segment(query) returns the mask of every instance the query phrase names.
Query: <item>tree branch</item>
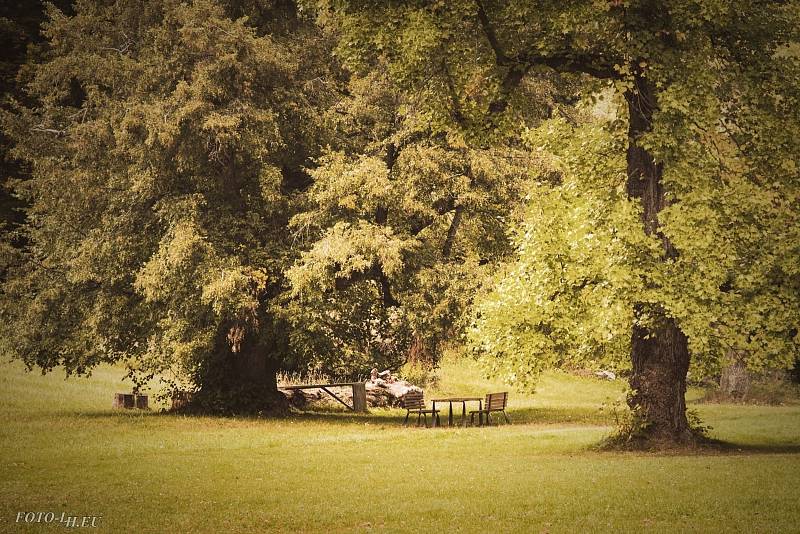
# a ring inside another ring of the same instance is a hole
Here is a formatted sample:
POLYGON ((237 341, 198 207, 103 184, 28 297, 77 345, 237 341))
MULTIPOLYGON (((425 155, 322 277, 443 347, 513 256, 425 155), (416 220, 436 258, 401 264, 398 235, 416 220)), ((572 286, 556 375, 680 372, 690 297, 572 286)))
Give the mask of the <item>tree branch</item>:
POLYGON ((460 225, 463 211, 463 206, 459 205, 455 209, 454 215, 447 233, 446 239, 442 249, 442 254, 443 258, 448 259, 451 254, 457 231, 460 225))
POLYGON ((586 53, 581 53, 568 49, 560 53, 545 55, 534 53, 522 54, 516 57, 510 57, 502 48, 496 33, 480 0, 476 0, 478 20, 489 45, 494 52, 496 66, 508 69, 501 83, 501 98, 491 103, 489 107, 489 113, 502 113, 508 107, 508 97, 521 82, 530 69, 536 66, 546 66, 559 72, 587 74, 599 79, 617 79, 621 76, 614 70, 613 65, 600 56, 586 53))
POLYGON ((502 50, 496 35, 487 15, 481 0, 475 0, 478 8, 477 14, 486 38, 494 52, 496 60, 496 64, 499 66, 508 66, 514 63, 502 50))
POLYGON ((463 126, 465 122, 465 118, 461 109, 460 103, 458 99, 458 95, 445 59, 442 59, 442 69, 447 87, 449 96, 451 101, 451 116, 457 123, 463 126))

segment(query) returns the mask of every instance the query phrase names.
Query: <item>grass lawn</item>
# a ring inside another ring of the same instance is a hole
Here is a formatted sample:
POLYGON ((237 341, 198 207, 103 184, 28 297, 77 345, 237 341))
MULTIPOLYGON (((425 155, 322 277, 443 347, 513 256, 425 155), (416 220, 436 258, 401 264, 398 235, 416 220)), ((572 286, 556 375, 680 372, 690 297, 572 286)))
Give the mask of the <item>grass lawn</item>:
MULTIPOLYGON (((621 396, 619 384, 552 373, 544 378, 536 395, 511 394, 511 425, 487 428, 447 429, 400 428, 404 411, 387 410, 359 416, 339 412, 303 414, 284 420, 198 418, 110 410, 112 392, 130 389, 119 382, 122 372, 113 368, 99 368, 92 378, 63 380, 63 375, 26 374, 18 363, 2 363, 0 373, 0 532, 58 532, 64 525, 14 523, 18 512, 39 511, 103 517, 94 532, 407 532, 642 532, 800 532, 800 405, 775 407, 693 404, 713 430, 713 436, 733 443, 731 452, 682 455, 598 452, 591 447, 610 432, 610 415, 599 406, 621 396)), ((480 394, 505 387, 482 379, 472 364, 444 364, 440 385, 425 394, 480 394)))

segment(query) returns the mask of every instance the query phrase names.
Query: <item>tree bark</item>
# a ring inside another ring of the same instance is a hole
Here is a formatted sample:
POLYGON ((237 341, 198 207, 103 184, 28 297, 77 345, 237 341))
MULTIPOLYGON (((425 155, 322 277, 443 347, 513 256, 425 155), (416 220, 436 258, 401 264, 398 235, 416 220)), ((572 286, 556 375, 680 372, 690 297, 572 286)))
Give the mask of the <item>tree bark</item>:
MULTIPOLYGON (((630 383, 633 392, 628 401, 636 422, 635 428, 640 438, 661 442, 684 443, 694 438, 687 422, 685 401, 686 381, 690 359, 687 339, 674 318, 668 316, 662 306, 647 304, 635 304, 635 316, 637 321, 647 315, 647 326, 636 324, 632 330, 631 349, 632 372, 630 383)), ((651 130, 653 114, 657 107, 657 93, 643 74, 636 77, 635 89, 625 94, 629 112, 629 144, 627 152, 627 192, 630 198, 638 199, 643 207, 642 220, 645 232, 660 238, 664 252, 664 259, 677 257, 678 253, 669 240, 660 230, 658 215, 666 204, 662 179, 663 169, 650 152, 640 144, 642 136, 651 130)))
POLYGON ((230 331, 226 333, 224 327, 218 337, 214 353, 202 364, 195 377, 200 389, 192 395, 187 409, 198 412, 228 415, 241 414, 279 416, 287 414, 289 406, 286 396, 278 390, 277 377, 279 362, 275 356, 276 350, 272 343, 263 341, 265 336, 247 329, 243 332, 240 343, 232 345, 230 331))
POLYGON ((633 392, 628 401, 637 423, 635 429, 641 433, 638 437, 658 442, 677 443, 691 442, 693 438, 686 416, 685 394, 686 390, 686 380, 690 359, 686 337, 672 318, 665 317, 662 312, 655 325, 645 328, 637 325, 633 328, 631 349, 632 371, 630 382, 633 392))
POLYGON ((249 399, 249 405, 242 405, 242 411, 262 413, 266 415, 285 415, 288 411, 288 399, 278 390, 277 375, 279 367, 269 346, 254 339, 252 343, 246 343, 240 353, 231 355, 233 371, 232 376, 242 393, 245 399, 249 399))

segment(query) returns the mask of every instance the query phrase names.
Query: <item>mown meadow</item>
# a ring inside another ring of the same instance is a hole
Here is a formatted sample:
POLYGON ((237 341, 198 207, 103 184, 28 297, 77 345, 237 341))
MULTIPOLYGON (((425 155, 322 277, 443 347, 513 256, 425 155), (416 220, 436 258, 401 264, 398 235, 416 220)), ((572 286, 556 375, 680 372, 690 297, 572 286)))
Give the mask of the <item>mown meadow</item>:
MULTIPOLYGON (((618 531, 721 532, 796 532, 800 521, 800 497, 795 488, 800 475, 800 405, 750 406, 697 403, 701 391, 689 391, 690 404, 712 428, 711 436, 727 443, 723 448, 681 453, 606 452, 597 446, 613 429, 613 403, 623 395, 621 383, 554 373, 545 375, 534 395, 512 391, 509 411, 513 424, 479 428, 402 428, 403 410, 373 410, 367 415, 353 415, 337 410, 301 413, 278 420, 176 416, 152 411, 112 411, 112 392, 128 390, 119 368, 101 367, 89 378, 64 380, 58 370, 51 374, 26 373, 19 363, 2 363, 0 377, 0 501, 3 532, 55 532, 64 525, 15 523, 18 512, 38 511, 102 517, 95 531, 112 532, 564 532, 618 531)), ((425 396, 473 394, 508 388, 483 379, 473 363, 444 361, 439 372, 440 380, 425 396)))

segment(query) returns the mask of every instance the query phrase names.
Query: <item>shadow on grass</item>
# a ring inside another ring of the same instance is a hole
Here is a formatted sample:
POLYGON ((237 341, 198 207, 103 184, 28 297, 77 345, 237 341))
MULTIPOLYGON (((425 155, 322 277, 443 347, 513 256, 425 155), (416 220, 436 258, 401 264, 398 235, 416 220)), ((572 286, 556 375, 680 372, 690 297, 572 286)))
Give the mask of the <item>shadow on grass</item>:
MULTIPOLYGON (((176 420, 215 420, 223 423, 283 421, 304 422, 343 427, 358 427, 369 426, 402 428, 407 411, 397 408, 392 409, 374 408, 367 414, 358 414, 335 407, 318 407, 313 410, 295 411, 285 418, 249 416, 232 416, 205 414, 186 414, 155 410, 115 410, 107 409, 73 410, 63 409, 55 411, 5 413, 11 418, 50 424, 53 419, 68 418, 91 420, 104 420, 119 424, 176 420)), ((545 407, 511 407, 507 410, 512 426, 518 425, 565 426, 583 425, 600 426, 614 426, 613 416, 596 408, 587 406, 545 407)), ((701 446, 660 451, 666 454, 689 455, 746 455, 769 454, 800 454, 800 443, 780 441, 770 443, 768 436, 763 443, 740 443, 708 438, 701 446)), ((507 426, 501 415, 494 415, 492 426, 507 426)), ((447 409, 441 412, 442 428, 447 428, 447 409)), ((415 428, 417 419, 412 415, 409 419, 409 428, 415 428)), ((460 413, 454 413, 454 425, 459 427, 460 413)), ((619 452, 618 448, 604 449, 609 453, 619 452)), ((598 443, 596 450, 603 450, 602 444, 598 443)))
POLYGON ((32 419, 36 418, 47 419, 66 417, 93 419, 102 419, 106 418, 113 419, 124 419, 153 418, 174 415, 167 412, 156 410, 63 410, 24 413, 25 419, 32 419))
POLYGON ((741 444, 713 439, 706 446, 710 451, 722 454, 796 454, 800 454, 800 444, 771 443, 767 444, 741 444))
MULTIPOLYGON (((315 410, 311 411, 295 412, 290 416, 293 420, 325 423, 341 425, 359 424, 392 425, 402 426, 405 416, 405 411, 382 410, 378 411, 374 410, 368 413, 358 414, 352 412, 315 410)), ((416 420, 412 421, 409 417, 409 425, 414 424, 416 420)), ((428 422, 430 425, 430 417, 428 422)))
POLYGON ((567 423, 571 424, 608 425, 614 422, 612 417, 596 408, 576 407, 525 407, 523 408, 509 408, 507 411, 513 423, 532 424, 563 424, 567 423))
MULTIPOLYGON (((91 419, 186 418, 206 418, 224 420, 250 421, 288 420, 331 423, 339 425, 358 424, 393 424, 402 425, 406 415, 406 410, 399 408, 390 409, 376 408, 365 414, 351 412, 337 407, 319 407, 312 410, 292 411, 287 417, 266 417, 255 415, 229 415, 175 412, 156 410, 68 410, 29 412, 24 414, 25 419, 63 417, 73 417, 91 419)), ((570 407, 509 407, 507 412, 512 424, 575 424, 608 425, 614 422, 609 416, 595 409, 570 407)), ((447 426, 448 412, 446 407, 440 414, 441 421, 447 426)), ((501 414, 492 416, 492 421, 506 424, 501 414)), ((454 410, 454 424, 460 423, 461 413, 454 410)), ((413 413, 409 419, 409 426, 416 425, 416 418, 413 413)))
MULTIPOLYGON (((319 423, 344 427, 352 426, 357 427, 369 426, 402 428, 406 412, 402 409, 374 409, 368 414, 357 414, 333 408, 296 412, 284 418, 269 418, 252 416, 193 415, 153 410, 112 410, 40 412, 26 413, 24 419, 30 420, 60 418, 65 417, 79 419, 117 421, 121 423, 143 421, 208 419, 231 423, 246 422, 285 421, 319 423)), ((800 454, 800 443, 739 443, 707 438, 702 445, 684 448, 679 447, 647 451, 624 450, 617 448, 605 448, 602 441, 590 448, 596 452, 614 454, 625 452, 660 455, 693 456, 718 455, 723 456, 785 454, 800 454)), ((493 417, 492 428, 523 425, 563 426, 579 424, 597 426, 613 425, 607 414, 587 408, 543 408, 526 407, 508 410, 510 425, 504 422, 501 415, 493 417)), ((448 428, 446 412, 441 415, 442 428, 448 428)), ((415 428, 416 418, 412 416, 409 420, 409 428, 415 428)), ((454 419, 457 428, 460 417, 459 413, 454 419)))
POLYGON ((36 419, 47 419, 67 417, 86 419, 132 420, 141 419, 209 419, 223 421, 298 421, 323 422, 342 425, 371 423, 376 424, 402 424, 405 417, 405 410, 383 410, 362 414, 333 409, 322 409, 317 411, 293 411, 285 417, 267 416, 260 416, 251 414, 231 415, 209 413, 183 412, 174 412, 166 410, 67 410, 25 413, 24 418, 29 420, 36 419))
MULTIPOLYGON (((608 425, 614 422, 609 416, 596 409, 570 407, 562 408, 540 407, 507 408, 507 413, 512 424, 534 424, 538 425, 557 424, 571 424, 608 425)), ((402 425, 406 415, 405 409, 373 409, 369 414, 356 414, 342 410, 330 409, 321 409, 312 411, 295 412, 291 417, 297 420, 301 420, 339 424, 395 424, 402 425)), ((507 424, 503 419, 502 414, 492 414, 493 425, 498 423, 502 426, 507 424)), ((446 407, 439 415, 443 426, 447 427, 448 411, 446 407)), ((454 425, 458 426, 462 420, 460 410, 454 410, 453 417, 454 425)), ((416 418, 413 414, 409 419, 409 426, 416 424, 416 418)))
POLYGON ((590 450, 601 453, 629 453, 662 456, 742 456, 778 454, 800 454, 800 443, 737 443, 700 435, 686 442, 678 443, 656 439, 638 438, 614 433, 596 443, 590 450))

